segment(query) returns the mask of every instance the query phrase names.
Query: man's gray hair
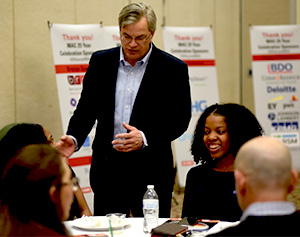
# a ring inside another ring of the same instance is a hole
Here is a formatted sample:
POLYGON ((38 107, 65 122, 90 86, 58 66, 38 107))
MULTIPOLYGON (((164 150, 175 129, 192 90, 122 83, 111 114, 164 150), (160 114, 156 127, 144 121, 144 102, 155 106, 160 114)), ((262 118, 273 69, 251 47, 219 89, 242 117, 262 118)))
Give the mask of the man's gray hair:
POLYGON ((156 29, 156 21, 157 21, 155 13, 150 5, 149 5, 145 3, 133 3, 124 7, 119 14, 119 27, 120 29, 130 24, 137 23, 141 18, 146 17, 148 23, 149 31, 153 33, 156 29))

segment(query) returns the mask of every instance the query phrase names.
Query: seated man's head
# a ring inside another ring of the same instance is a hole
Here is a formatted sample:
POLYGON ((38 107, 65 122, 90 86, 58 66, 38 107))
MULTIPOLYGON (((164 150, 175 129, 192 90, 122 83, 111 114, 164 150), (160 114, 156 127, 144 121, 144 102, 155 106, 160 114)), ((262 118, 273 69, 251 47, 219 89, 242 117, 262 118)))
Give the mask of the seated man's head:
POLYGON ((235 172, 236 188, 239 204, 242 210, 245 210, 248 206, 254 202, 277 201, 285 201, 288 195, 294 188, 298 179, 298 172, 294 169, 292 169, 290 149, 277 139, 265 136, 261 137, 257 137, 245 143, 238 152, 235 162, 235 172))

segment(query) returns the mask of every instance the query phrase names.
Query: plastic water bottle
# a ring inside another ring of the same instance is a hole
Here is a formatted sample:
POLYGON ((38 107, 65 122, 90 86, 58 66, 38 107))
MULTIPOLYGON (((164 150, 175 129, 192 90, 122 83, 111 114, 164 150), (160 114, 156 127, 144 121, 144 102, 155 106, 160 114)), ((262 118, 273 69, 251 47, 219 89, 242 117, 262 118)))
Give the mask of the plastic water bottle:
POLYGON ((143 201, 143 208, 144 220, 143 231, 146 233, 151 233, 151 230, 156 227, 158 226, 159 210, 159 203, 158 196, 154 189, 154 185, 149 185, 148 184, 146 193, 144 194, 143 201))

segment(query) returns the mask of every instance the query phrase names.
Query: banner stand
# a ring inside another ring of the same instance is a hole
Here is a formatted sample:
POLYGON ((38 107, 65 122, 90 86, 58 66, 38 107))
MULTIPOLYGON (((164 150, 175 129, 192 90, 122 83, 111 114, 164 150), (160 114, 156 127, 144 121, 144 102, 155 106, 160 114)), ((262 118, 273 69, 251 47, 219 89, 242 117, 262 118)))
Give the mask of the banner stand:
MULTIPOLYGON (((98 24, 79 25, 63 24, 55 24, 48 21, 48 26, 50 30, 54 62, 55 66, 57 86, 63 130, 66 133, 69 121, 76 107, 81 94, 82 84, 86 70, 88 67, 90 58, 92 53, 101 49, 109 48, 118 46, 120 43, 119 29, 117 26, 107 27, 103 27, 100 21, 100 28, 98 24)), ((68 159, 70 165, 73 169, 80 181, 80 186, 91 211, 93 211, 93 194, 89 180, 89 174, 92 154, 92 150, 91 146, 94 139, 96 125, 95 125, 86 139, 82 147, 68 159)))
POLYGON ((275 137, 287 145, 290 149, 292 156, 294 167, 300 170, 300 147, 299 134, 300 112, 300 106, 299 102, 300 94, 300 25, 273 25, 271 26, 251 26, 250 29, 253 75, 254 97, 256 115, 264 130, 267 136, 275 137))
POLYGON ((164 47, 166 51, 187 63, 189 72, 192 102, 191 112, 192 110, 192 116, 190 124, 186 132, 182 136, 175 140, 173 144, 177 167, 178 182, 180 187, 185 187, 186 175, 189 169, 194 166, 194 162, 190 152, 191 142, 196 124, 202 112, 209 106, 219 102, 214 49, 212 27, 164 27, 163 31, 164 47))

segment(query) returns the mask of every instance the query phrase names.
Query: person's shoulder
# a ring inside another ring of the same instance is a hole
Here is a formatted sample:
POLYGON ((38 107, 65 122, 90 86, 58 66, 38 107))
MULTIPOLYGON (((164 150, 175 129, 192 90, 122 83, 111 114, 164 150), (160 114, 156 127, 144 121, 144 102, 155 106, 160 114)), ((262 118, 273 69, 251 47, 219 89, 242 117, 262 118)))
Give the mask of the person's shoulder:
POLYGON ((249 216, 243 221, 238 224, 238 225, 227 228, 221 231, 207 236, 257 236, 258 232, 262 237, 267 235, 272 236, 299 236, 299 230, 298 226, 299 220, 299 213, 296 212, 290 215, 278 216, 249 216), (278 228, 274 228, 275 225, 278 228), (287 230, 288 227, 288 232, 287 230))
POLYGON ((237 226, 234 227, 229 227, 221 231, 216 233, 206 235, 210 237, 211 236, 249 236, 247 235, 252 236, 246 233, 248 232, 241 230, 241 228, 237 226))
POLYGON ((295 222, 300 223, 300 210, 296 210, 295 212, 290 215, 287 216, 290 218, 290 221, 297 221, 295 222))
POLYGON ((153 47, 152 52, 154 56, 158 57, 162 60, 164 60, 171 63, 177 64, 186 65, 186 63, 180 59, 176 57, 175 56, 168 53, 167 52, 162 50, 158 48, 153 44, 153 47))
POLYGON ((201 165, 197 165, 193 167, 188 171, 190 172, 197 172, 195 171, 206 169, 206 167, 205 166, 200 164, 201 165))
POLYGON ((202 175, 203 173, 207 173, 208 171, 207 167, 204 165, 198 165, 196 166, 195 166, 191 168, 190 169, 188 172, 188 176, 193 176, 197 175, 195 176, 202 175))
POLYGON ((117 63, 120 56, 120 47, 115 47, 113 48, 106 49, 95 51, 91 56, 89 64, 91 65, 95 65, 107 63, 111 64, 113 62, 117 63))
MULTIPOLYGON (((245 227, 243 222, 232 222, 231 226, 226 227, 221 230, 222 231, 211 233, 213 234, 208 234, 207 236, 243 236, 253 236, 252 231, 250 234, 249 229, 246 228, 248 227, 245 227)), ((253 226, 250 227, 253 229, 253 226)))
MULTIPOLYGON (((56 232, 55 230, 48 227, 44 225, 34 221, 31 220, 27 223, 19 222, 13 224, 17 224, 15 228, 14 226, 11 232, 12 236, 17 236, 15 235, 24 236, 66 236, 61 233, 56 232)), ((63 227, 61 227, 62 232, 63 231, 63 227)), ((0 232, 1 234, 1 230, 0 232)))
POLYGON ((112 48, 100 50, 97 51, 92 54, 92 57, 96 58, 100 57, 105 56, 105 57, 111 55, 111 56, 118 55, 119 55, 120 51, 120 47, 116 47, 112 48))

